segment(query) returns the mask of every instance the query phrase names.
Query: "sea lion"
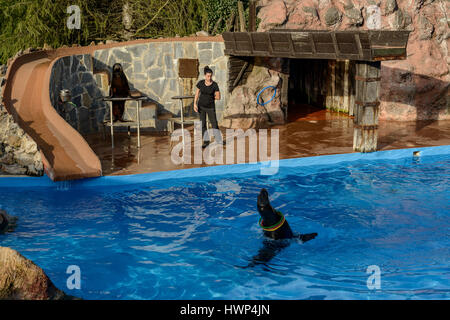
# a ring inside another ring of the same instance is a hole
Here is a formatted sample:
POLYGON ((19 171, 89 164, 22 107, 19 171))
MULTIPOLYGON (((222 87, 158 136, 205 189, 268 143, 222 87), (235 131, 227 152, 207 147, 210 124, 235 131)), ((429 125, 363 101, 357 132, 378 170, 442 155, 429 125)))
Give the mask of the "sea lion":
POLYGON ((258 254, 254 256, 248 267, 258 264, 264 264, 270 261, 279 251, 288 246, 290 243, 289 239, 298 239, 302 241, 302 243, 314 239, 317 235, 317 233, 302 234, 294 234, 283 214, 272 207, 269 200, 269 196, 267 190, 263 188, 258 195, 257 206, 258 211, 261 217, 259 223, 262 228, 263 228, 264 236, 271 239, 265 239, 263 243, 263 247, 259 250, 258 254))
POLYGON ((15 230, 17 218, 9 215, 6 212, 6 211, 0 209, 0 234, 6 233, 7 232, 11 232, 15 230))
MULTIPOLYGON (((126 97, 130 96, 130 89, 127 78, 124 72, 122 66, 118 63, 114 63, 112 70, 112 76, 110 86, 110 97, 126 97)), ((125 108, 125 101, 113 101, 113 113, 114 121, 122 120, 123 115, 125 108)))

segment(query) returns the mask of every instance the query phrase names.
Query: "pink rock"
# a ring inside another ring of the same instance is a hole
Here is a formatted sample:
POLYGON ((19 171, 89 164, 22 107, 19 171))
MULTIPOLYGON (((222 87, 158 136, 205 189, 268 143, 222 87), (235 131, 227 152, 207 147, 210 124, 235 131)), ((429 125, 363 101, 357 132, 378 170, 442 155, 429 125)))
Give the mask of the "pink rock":
POLYGON ((284 24, 287 18, 287 9, 284 1, 280 0, 277 0, 266 3, 268 4, 264 6, 258 11, 258 16, 261 20, 260 25, 259 23, 258 31, 266 31, 278 26, 284 24))

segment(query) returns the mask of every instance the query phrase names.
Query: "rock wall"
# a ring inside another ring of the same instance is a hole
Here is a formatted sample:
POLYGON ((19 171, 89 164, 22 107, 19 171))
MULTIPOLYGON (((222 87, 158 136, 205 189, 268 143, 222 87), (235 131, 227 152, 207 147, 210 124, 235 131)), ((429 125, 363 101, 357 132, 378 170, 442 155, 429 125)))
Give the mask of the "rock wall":
POLYGON ((283 64, 284 60, 276 58, 263 58, 255 57, 253 69, 249 75, 245 83, 234 88, 230 97, 229 102, 219 125, 229 128, 259 128, 264 127, 270 124, 280 124, 284 123, 285 114, 282 107, 281 92, 283 64), (273 86, 277 88, 276 92, 274 97, 274 90, 270 88, 263 91, 260 96, 260 103, 266 105, 261 105, 257 103, 257 93, 267 86, 273 86))
MULTIPOLYGON (((42 176, 44 171, 41 155, 34 140, 20 128, 14 120, 13 116, 8 113, 6 109, 2 104, 1 89, 0 92, 0 174, 42 176)), ((4 85, 4 77, 6 73, 7 67, 3 64, 0 68, 0 87, 4 85)))
MULTIPOLYGON (((380 120, 407 120, 450 119, 450 58, 448 52, 450 44, 450 1, 438 0, 388 0, 384 1, 364 0, 262 0, 258 2, 257 14, 261 21, 257 31, 267 31, 273 28, 321 30, 355 30, 360 29, 411 30, 407 49, 408 55, 406 60, 382 62, 381 74, 383 79, 380 96, 380 120), (376 19, 378 12, 380 19, 376 19)), ((242 96, 242 90, 252 95, 258 92, 255 88, 251 88, 246 85, 234 89, 229 101, 236 101, 238 96, 242 96)), ((230 109, 240 109, 235 105, 229 105, 230 109)), ((281 109, 280 101, 277 109, 281 109)), ((267 69, 272 67, 267 63, 267 69)), ((243 97, 243 102, 249 99, 243 97)))

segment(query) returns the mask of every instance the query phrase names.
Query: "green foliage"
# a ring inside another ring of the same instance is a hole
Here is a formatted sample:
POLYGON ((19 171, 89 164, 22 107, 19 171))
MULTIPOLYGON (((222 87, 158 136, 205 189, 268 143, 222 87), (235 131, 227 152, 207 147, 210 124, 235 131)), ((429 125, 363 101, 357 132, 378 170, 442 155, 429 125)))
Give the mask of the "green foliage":
MULTIPOLYGON (((206 30, 211 31, 220 17, 223 19, 217 31, 219 34, 225 30, 226 23, 233 11, 237 11, 237 0, 70 0, 0 0, 0 64, 4 63, 18 51, 30 47, 42 47, 47 44, 55 48, 65 45, 71 46, 72 44, 87 45, 94 41, 116 40, 118 41, 137 38, 153 38, 179 35, 183 36, 192 34, 200 30, 206 30), (69 15, 66 8, 71 5, 78 5, 81 10, 81 30, 69 30, 66 25, 69 15), (127 2, 132 26, 125 29, 124 22, 124 6, 127 2)), ((247 22, 248 20, 248 0, 243 0, 247 22)))

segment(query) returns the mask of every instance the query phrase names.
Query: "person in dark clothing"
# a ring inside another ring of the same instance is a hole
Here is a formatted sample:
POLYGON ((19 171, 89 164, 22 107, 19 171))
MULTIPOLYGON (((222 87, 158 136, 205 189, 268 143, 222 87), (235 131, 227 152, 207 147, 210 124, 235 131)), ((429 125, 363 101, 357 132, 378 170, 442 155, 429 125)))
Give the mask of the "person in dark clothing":
MULTIPOLYGON (((213 129, 219 130, 217 120, 215 106, 215 100, 220 100, 220 93, 218 84, 212 80, 213 71, 207 66, 204 69, 205 80, 201 80, 196 84, 197 88, 194 100, 194 110, 200 113, 200 119, 202 123, 202 140, 206 139, 201 147, 205 148, 209 143, 209 138, 205 139, 205 133, 207 130, 206 115, 207 115, 213 129)), ((221 136, 216 136, 216 142, 218 143, 222 142, 225 143, 221 136)))
MULTIPOLYGON (((130 90, 127 78, 123 71, 122 65, 116 62, 113 66, 113 70, 112 75, 110 87, 110 97, 128 97, 130 94, 130 90)), ((120 120, 122 121, 125 108, 125 101, 113 101, 113 118, 114 122, 120 120)))

